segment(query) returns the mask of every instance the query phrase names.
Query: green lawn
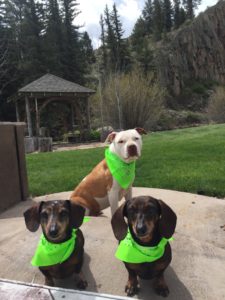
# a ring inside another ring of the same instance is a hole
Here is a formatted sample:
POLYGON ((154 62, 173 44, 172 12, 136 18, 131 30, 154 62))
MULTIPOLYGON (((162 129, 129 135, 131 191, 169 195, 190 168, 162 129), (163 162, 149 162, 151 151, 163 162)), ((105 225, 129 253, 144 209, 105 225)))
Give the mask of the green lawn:
MULTIPOLYGON (((134 186, 149 187, 171 189, 220 197, 225 197, 225 124, 220 125, 214 125, 152 133, 144 137, 143 144, 143 153, 141 159, 137 161, 136 177, 134 186)), ((31 154, 27 155, 27 164, 29 181, 30 193, 34 196, 64 191, 72 190, 89 171, 103 158, 104 152, 103 148, 95 149, 71 151, 49 153, 31 154)))

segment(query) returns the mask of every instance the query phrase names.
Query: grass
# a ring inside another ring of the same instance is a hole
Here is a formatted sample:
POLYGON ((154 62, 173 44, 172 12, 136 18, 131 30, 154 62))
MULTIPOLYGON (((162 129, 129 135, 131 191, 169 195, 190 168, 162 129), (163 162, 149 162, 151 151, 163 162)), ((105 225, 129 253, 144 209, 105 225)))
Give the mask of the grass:
MULTIPOLYGON (((134 186, 159 188, 176 190, 219 197, 225 197, 225 124, 220 125, 213 125, 153 133, 145 137, 143 141, 143 150, 142 157, 137 161, 136 176, 134 186)), ((49 153, 31 154, 27 155, 27 162, 30 191, 33 196, 71 190, 77 185, 104 156, 104 148, 49 153)))

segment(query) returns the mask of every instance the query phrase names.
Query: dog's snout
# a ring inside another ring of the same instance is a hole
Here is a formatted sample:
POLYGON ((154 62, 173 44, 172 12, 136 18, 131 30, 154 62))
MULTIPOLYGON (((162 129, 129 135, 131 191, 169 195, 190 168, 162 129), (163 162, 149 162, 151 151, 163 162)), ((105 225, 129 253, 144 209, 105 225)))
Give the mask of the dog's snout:
POLYGON ((137 146, 133 144, 131 145, 129 145, 128 148, 128 152, 129 156, 137 156, 138 155, 137 150, 137 146))
POLYGON ((58 235, 58 229, 56 225, 52 225, 54 226, 51 226, 49 231, 49 235, 54 238, 55 237, 58 235))
POLYGON ((146 234, 147 230, 147 229, 146 225, 142 222, 138 222, 136 226, 136 231, 138 235, 142 236, 146 234))

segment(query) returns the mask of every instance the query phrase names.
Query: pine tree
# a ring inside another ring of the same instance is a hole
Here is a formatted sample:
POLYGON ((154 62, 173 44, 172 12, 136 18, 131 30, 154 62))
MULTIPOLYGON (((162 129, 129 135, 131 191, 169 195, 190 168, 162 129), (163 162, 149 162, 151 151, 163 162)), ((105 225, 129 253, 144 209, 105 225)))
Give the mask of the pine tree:
POLYGON ((153 7, 152 0, 147 0, 145 3, 145 5, 143 11, 142 10, 143 19, 145 23, 146 28, 146 32, 149 34, 153 32, 153 7))
POLYGON ((22 34, 22 38, 23 58, 21 65, 21 70, 26 78, 25 82, 30 82, 33 78, 33 80, 42 75, 44 71, 43 64, 42 47, 41 32, 43 29, 43 25, 39 19, 38 13, 38 9, 35 4, 34 0, 28 0, 26 3, 23 21, 21 25, 22 34))
POLYGON ((86 67, 86 63, 85 58, 82 54, 82 42, 80 38, 80 34, 78 30, 80 27, 75 25, 75 20, 77 16, 78 16, 80 12, 77 7, 79 5, 76 0, 63 0, 63 13, 64 19, 63 17, 64 49, 64 67, 65 65, 64 77, 69 80, 81 83, 84 83, 84 75, 86 67))
POLYGON ((46 32, 44 40, 45 48, 45 52, 46 62, 45 62, 47 71, 56 75, 60 76, 64 76, 64 44, 65 44, 64 40, 62 24, 62 17, 59 11, 59 6, 57 0, 49 0, 46 11, 46 24, 47 22, 46 32))
POLYGON ((174 25, 175 29, 179 28, 181 24, 183 24, 186 19, 186 15, 184 10, 183 7, 180 6, 180 0, 174 0, 174 25))
POLYGON ((105 30, 104 23, 104 19, 102 13, 100 16, 100 17, 101 37, 100 35, 101 45, 100 49, 101 53, 101 58, 100 65, 99 67, 101 72, 107 72, 108 65, 107 60, 107 56, 106 41, 105 30))
POLYGON ((95 57, 93 48, 91 39, 90 38, 87 32, 85 31, 82 35, 81 39, 82 53, 84 57, 86 62, 87 62, 87 65, 90 65, 94 63, 95 61, 95 57))
POLYGON ((143 40, 147 33, 145 20, 141 17, 139 17, 139 18, 136 22, 133 29, 131 37, 132 44, 132 48, 136 51, 142 47, 142 44, 143 40))
POLYGON ((161 35, 163 30, 163 21, 162 6, 160 0, 154 0, 153 5, 153 32, 155 40, 157 41, 161 39, 161 35))
POLYGON ((115 72, 117 67, 117 45, 115 33, 113 27, 112 21, 111 19, 109 10, 107 4, 104 12, 105 14, 106 33, 106 46, 108 50, 108 63, 109 69, 113 72, 115 72))
POLYGON ((169 32, 171 30, 172 26, 172 13, 173 15, 172 5, 170 0, 163 0, 162 6, 163 22, 163 29, 165 32, 169 32))
POLYGON ((116 69, 119 71, 125 71, 128 66, 129 62, 130 61, 128 48, 126 42, 123 38, 123 34, 124 32, 122 28, 122 23, 120 20, 117 9, 115 4, 114 2, 113 9, 113 10, 111 14, 111 19, 114 32, 116 48, 116 69))
POLYGON ((194 16, 194 11, 198 6, 199 5, 201 4, 201 0, 183 0, 183 4, 186 11, 187 18, 189 19, 193 19, 195 15, 194 16))

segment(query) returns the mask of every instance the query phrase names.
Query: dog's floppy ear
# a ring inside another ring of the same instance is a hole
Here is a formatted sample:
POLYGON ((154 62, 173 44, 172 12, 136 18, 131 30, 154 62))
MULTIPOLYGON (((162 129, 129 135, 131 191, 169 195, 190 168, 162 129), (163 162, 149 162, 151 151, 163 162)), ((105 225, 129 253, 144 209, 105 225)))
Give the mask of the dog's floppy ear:
POLYGON ((117 133, 115 132, 111 132, 107 137, 105 141, 105 143, 112 143, 115 138, 117 133))
POLYGON ((124 218, 126 209, 126 202, 123 204, 117 209, 112 218, 111 223, 114 234, 116 238, 116 239, 120 241, 124 239, 127 233, 128 227, 127 223, 126 223, 124 218))
POLYGON ((176 215, 170 207, 161 200, 158 200, 161 210, 161 215, 159 221, 159 230, 162 236, 166 238, 170 238, 173 234, 175 230, 177 219, 176 215))
POLYGON ((44 202, 41 202, 34 205, 30 208, 24 212, 24 217, 26 226, 29 231, 34 232, 38 230, 40 223, 40 215, 41 207, 43 203, 44 202))
POLYGON ((148 133, 145 131, 146 130, 140 127, 138 127, 134 129, 141 135, 146 134, 148 133))
POLYGON ((70 222, 72 227, 75 228, 79 228, 81 225, 82 224, 85 212, 85 208, 79 205, 74 203, 73 201, 67 200, 68 204, 70 208, 70 222))

